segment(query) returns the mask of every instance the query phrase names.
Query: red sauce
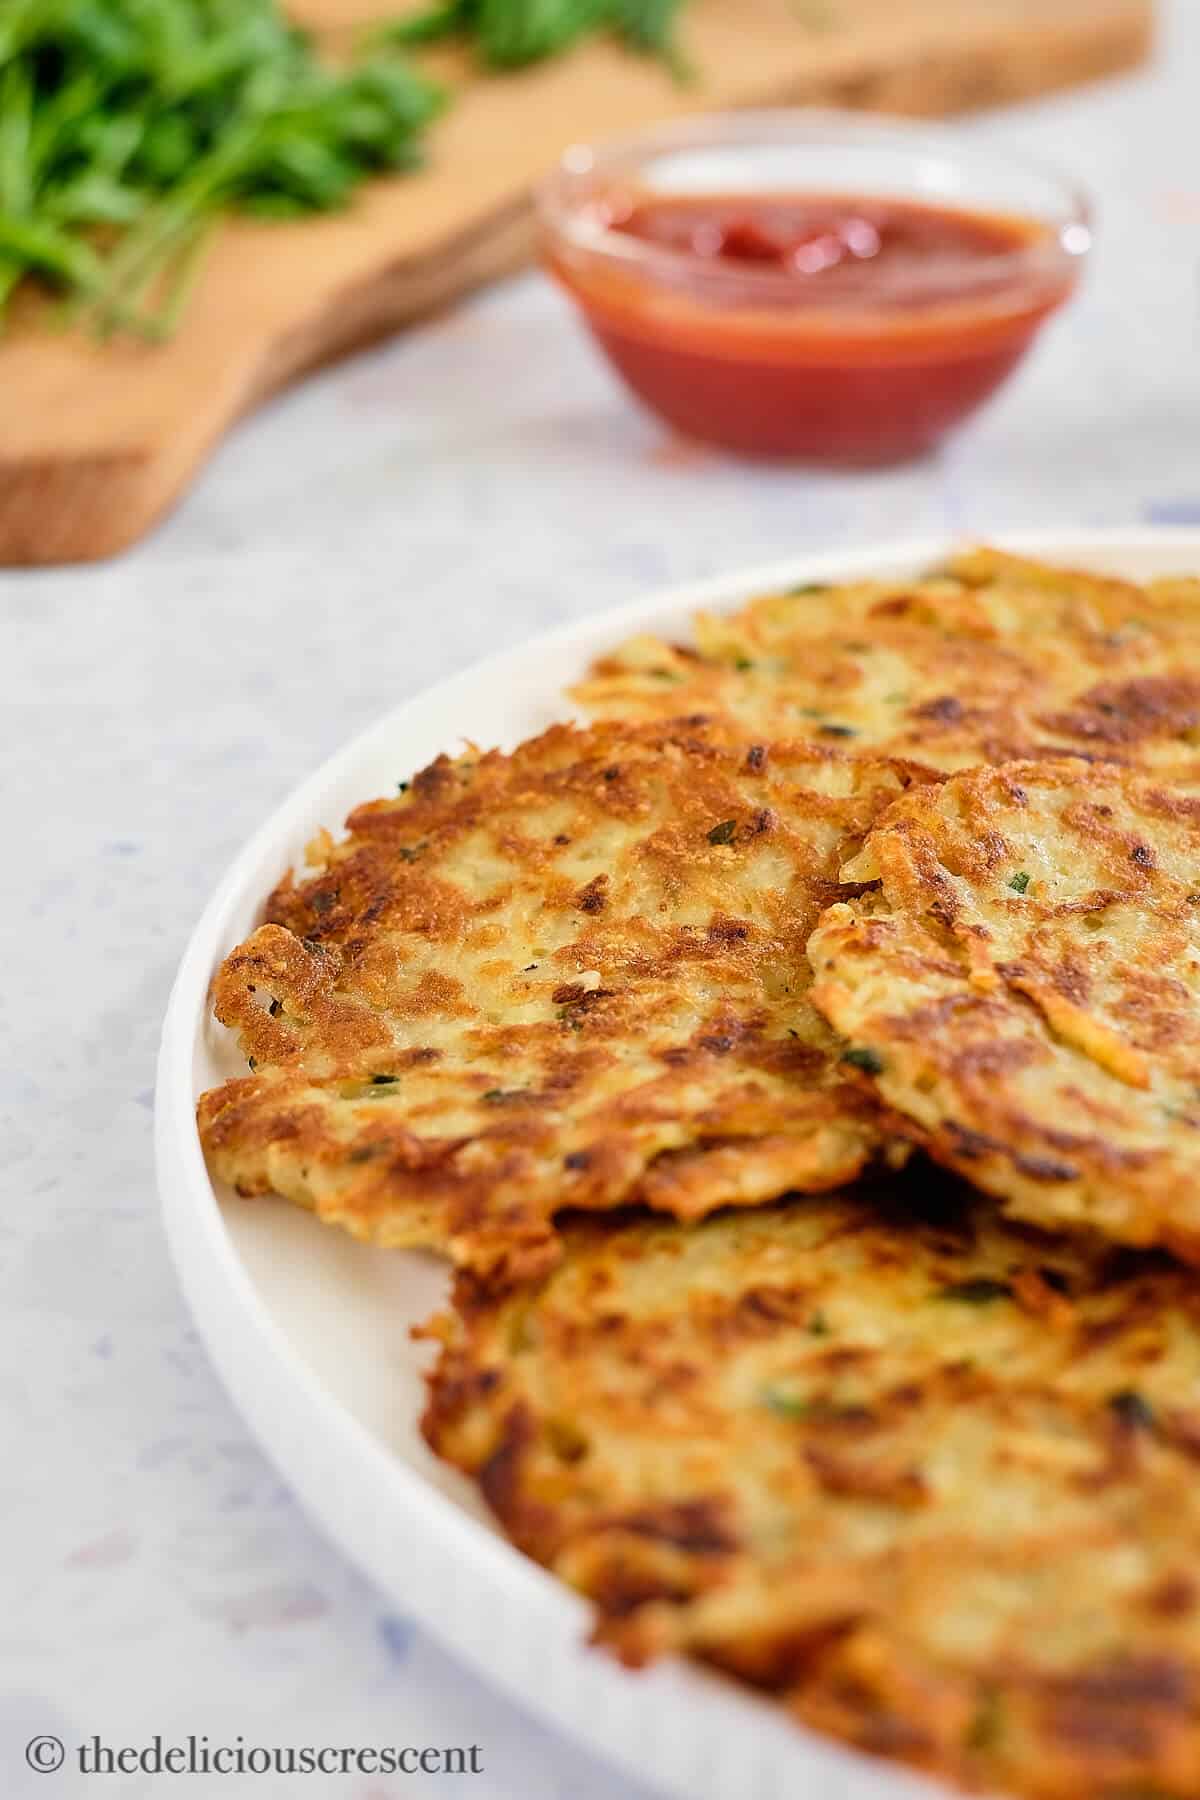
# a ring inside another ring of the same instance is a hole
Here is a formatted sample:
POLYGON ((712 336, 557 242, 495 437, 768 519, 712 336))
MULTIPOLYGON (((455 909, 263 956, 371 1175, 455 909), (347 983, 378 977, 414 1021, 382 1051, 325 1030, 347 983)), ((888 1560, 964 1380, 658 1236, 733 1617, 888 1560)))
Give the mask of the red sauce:
POLYGON ((927 449, 982 402, 1020 360, 1046 316, 1069 295, 1075 274, 1045 225, 1033 220, 876 197, 769 195, 758 197, 655 196, 606 202, 601 220, 611 230, 682 257, 624 263, 610 256, 552 255, 552 265, 583 306, 592 330, 631 389, 682 433, 752 455, 861 463, 899 460, 927 449))

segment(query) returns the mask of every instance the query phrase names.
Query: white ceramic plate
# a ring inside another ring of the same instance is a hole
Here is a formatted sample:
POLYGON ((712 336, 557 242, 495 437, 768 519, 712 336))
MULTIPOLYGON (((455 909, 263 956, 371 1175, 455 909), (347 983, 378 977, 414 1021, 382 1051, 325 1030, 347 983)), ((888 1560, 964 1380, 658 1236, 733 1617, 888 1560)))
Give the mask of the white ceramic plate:
MULTIPOLYGON (((435 1462, 418 1435, 422 1357, 408 1339, 408 1326, 433 1311, 445 1289, 444 1270, 429 1256, 368 1249, 279 1201, 245 1202, 213 1190, 193 1124, 195 1096, 243 1066, 209 1016, 206 993, 216 964, 255 925, 262 898, 320 825, 336 829, 353 804, 383 791, 463 736, 507 747, 569 711, 561 693, 594 655, 638 629, 684 636, 696 608, 732 607, 756 592, 797 582, 911 575, 947 554, 950 540, 930 540, 877 551, 812 556, 697 584, 567 627, 455 677, 401 707, 359 737, 303 784, 248 844, 216 890, 182 959, 163 1031, 156 1099, 157 1163, 167 1229, 182 1285, 215 1364, 245 1416, 311 1514, 396 1602, 494 1683, 639 1779, 686 1800, 893 1800, 932 1792, 922 1783, 796 1729, 764 1702, 698 1669, 672 1663, 632 1676, 586 1646, 587 1614, 581 1602, 500 1538, 467 1483, 435 1462)), ((1167 530, 1023 535, 1004 540, 1013 549, 1137 578, 1200 570, 1200 533, 1167 530)))

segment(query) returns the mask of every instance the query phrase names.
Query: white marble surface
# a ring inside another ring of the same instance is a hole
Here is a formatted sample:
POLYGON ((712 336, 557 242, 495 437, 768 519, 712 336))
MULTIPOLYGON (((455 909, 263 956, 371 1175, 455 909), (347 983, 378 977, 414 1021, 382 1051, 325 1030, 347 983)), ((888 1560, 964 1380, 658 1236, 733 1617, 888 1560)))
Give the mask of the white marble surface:
POLYGON ((37 1731, 131 1743, 207 1732, 213 1741, 483 1744, 484 1777, 188 1779, 189 1795, 389 1800, 425 1792, 513 1800, 590 1800, 631 1790, 463 1673, 389 1605, 308 1525, 234 1413, 189 1325, 159 1231, 149 1138, 158 1025, 183 940, 218 874, 253 826, 328 751, 393 702, 492 648, 667 581, 794 551, 947 527, 993 532, 1011 524, 1200 522, 1200 179, 1195 160, 1200 6, 1175 0, 1154 71, 973 125, 1075 166, 1100 197, 1100 244, 1088 290, 993 409, 937 460, 892 473, 843 479, 742 467, 669 444, 616 391, 548 284, 526 277, 399 342, 312 381, 242 428, 154 541, 111 567, 0 577, 0 780, 9 848, 0 865, 0 1315, 4 1319, 0 1687, 0 1793, 8 1800, 92 1791, 131 1797, 176 1791, 168 1776, 90 1782, 27 1773, 21 1747, 37 1731))

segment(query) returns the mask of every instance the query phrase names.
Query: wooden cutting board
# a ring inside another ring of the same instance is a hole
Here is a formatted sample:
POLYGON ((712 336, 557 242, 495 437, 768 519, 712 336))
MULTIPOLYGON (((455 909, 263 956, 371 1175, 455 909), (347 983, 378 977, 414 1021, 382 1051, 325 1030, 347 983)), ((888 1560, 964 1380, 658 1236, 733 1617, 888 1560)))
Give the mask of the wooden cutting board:
MULTIPOLYGON (((566 59, 522 74, 488 78, 458 68, 464 91, 431 135, 427 168, 417 175, 375 182, 345 214, 294 225, 231 223, 217 236, 179 333, 164 347, 123 341, 102 346, 43 327, 30 306, 0 343, 0 563, 43 564, 103 558, 145 534, 179 496, 233 421, 287 381, 517 266, 532 251, 531 185, 568 141, 625 130, 671 114, 754 103, 836 103, 910 114, 941 114, 1007 101, 1109 72, 1139 60, 1149 43, 1152 0, 691 0, 681 36, 699 79, 680 88, 661 67, 604 42, 590 43, 566 59)), ((295 14, 337 44, 364 21, 399 9, 385 0, 295 0, 295 14)))

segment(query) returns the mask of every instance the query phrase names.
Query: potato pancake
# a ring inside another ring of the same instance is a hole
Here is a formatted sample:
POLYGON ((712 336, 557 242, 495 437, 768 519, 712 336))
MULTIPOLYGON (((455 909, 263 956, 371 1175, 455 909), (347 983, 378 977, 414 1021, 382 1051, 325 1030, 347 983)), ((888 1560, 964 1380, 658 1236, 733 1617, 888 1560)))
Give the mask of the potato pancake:
POLYGON ((943 771, 1067 751, 1196 778, 1200 770, 1200 581, 1163 581, 1145 586, 1050 567, 980 548, 953 557, 943 572, 922 581, 804 587, 754 600, 733 615, 702 615, 695 621, 695 649, 639 636, 596 663, 573 697, 592 717, 642 719, 703 711, 755 735, 811 738, 916 759, 943 771))
POLYGON ((932 1154, 999 1198, 1014 1215, 1052 1228, 1091 1228, 1128 1245, 1164 1245, 1195 1264, 1200 1255, 1200 800, 1118 767, 1065 760, 977 769, 906 797, 889 810, 844 874, 849 881, 880 881, 880 891, 830 908, 810 941, 816 1003, 851 1045, 846 1054, 891 1106, 909 1118, 932 1154))
POLYGON ((686 721, 670 726, 553 728, 512 753, 438 759, 396 797, 357 808, 342 842, 319 845, 323 867, 299 884, 287 875, 266 906, 266 922, 225 961, 213 984, 216 1017, 237 1031, 252 1073, 201 1097, 198 1122, 211 1169, 246 1195, 274 1191, 381 1245, 433 1247, 506 1278, 554 1259, 553 1214, 563 1207, 606 1208, 636 1200, 682 1217, 847 1181, 881 1150, 876 1104, 840 1064, 837 1041, 809 1002, 805 941, 821 910, 836 896, 839 866, 912 776, 903 766, 806 746, 725 740, 686 721))
POLYGON ((858 1746, 963 1782, 1054 1800, 1194 1797, 1200 1789, 1200 1298, 1195 1277, 1163 1257, 1059 1240, 1001 1222, 989 1204, 929 1187, 921 1191, 909 1176, 906 1196, 823 1195, 713 1218, 688 1230, 663 1219, 587 1219, 564 1224, 565 1257, 545 1282, 499 1296, 461 1275, 453 1309, 428 1329, 444 1343, 423 1428, 435 1451, 472 1475, 518 1545, 594 1599, 600 1636, 631 1662, 683 1648, 778 1693, 803 1721, 858 1746))

